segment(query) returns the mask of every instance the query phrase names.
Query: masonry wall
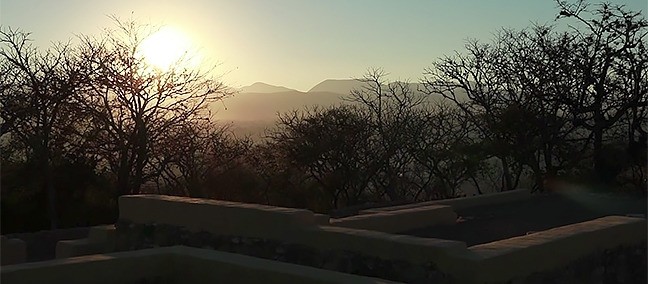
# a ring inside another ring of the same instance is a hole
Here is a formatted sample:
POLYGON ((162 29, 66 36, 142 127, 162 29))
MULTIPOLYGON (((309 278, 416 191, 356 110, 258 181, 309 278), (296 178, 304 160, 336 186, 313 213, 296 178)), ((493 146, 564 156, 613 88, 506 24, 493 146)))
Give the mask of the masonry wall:
MULTIPOLYGON (((117 249, 128 250, 180 244, 199 248, 214 249, 349 273, 405 282, 458 283, 507 283, 511 281, 544 281, 549 278, 574 279, 570 271, 582 266, 606 271, 601 277, 625 277, 618 275, 630 273, 633 280, 640 274, 642 268, 632 267, 621 259, 605 256, 612 254, 622 256, 634 251, 640 251, 646 240, 645 219, 615 216, 562 227, 522 237, 509 239, 468 248, 461 242, 396 235, 374 231, 321 225, 327 223, 309 211, 256 205, 161 196, 127 196, 120 199, 120 220, 117 225, 117 249)), ((379 218, 372 221, 373 226, 380 226, 379 218)))
POLYGON ((530 190, 526 189, 518 189, 515 190, 493 193, 475 196, 446 199, 437 200, 401 205, 377 208, 361 210, 358 214, 370 214, 422 207, 445 205, 450 206, 456 210, 486 205, 501 204, 511 202, 526 200, 533 197, 530 190))
POLYGON ((633 281, 605 281, 605 283, 646 283, 641 281, 646 274, 646 267, 639 262, 627 263, 626 258, 643 258, 645 264, 646 223, 645 219, 616 216, 608 216, 590 221, 560 227, 527 235, 474 246, 468 249, 478 257, 467 263, 468 272, 461 274, 461 279, 470 283, 505 283, 513 279, 524 280, 520 283, 552 283, 539 281, 552 278, 559 283, 599 283, 608 277, 631 278, 633 281), (569 272, 579 271, 583 272, 590 269, 590 273, 602 268, 606 273, 594 274, 595 279, 589 278, 589 274, 574 275, 569 272), (634 275, 630 277, 623 276, 628 273, 634 275))
MULTIPOLYGON (((378 232, 352 229, 330 226, 318 226, 314 223, 305 224, 300 227, 278 226, 283 229, 268 229, 264 226, 257 226, 258 222, 280 218, 263 216, 270 214, 283 214, 286 219, 293 211, 266 211, 264 207, 258 209, 245 207, 249 210, 257 210, 258 218, 234 220, 236 215, 227 215, 226 219, 246 225, 247 229, 241 230, 235 226, 221 227, 213 227, 206 225, 183 226, 172 219, 168 220, 160 219, 154 222, 141 223, 129 221, 127 215, 121 215, 121 220, 116 224, 117 232, 117 249, 122 250, 131 250, 176 245, 184 245, 199 248, 212 249, 319 268, 341 272, 405 282, 420 282, 449 283, 448 275, 438 272, 437 264, 447 265, 451 251, 467 251, 464 243, 453 241, 429 239, 394 235, 378 232), (412 255, 420 257, 412 259, 412 255)), ((182 210, 187 218, 194 209, 182 210)), ((137 215, 132 219, 151 220, 143 216, 137 215)), ((149 204, 150 212, 155 212, 154 205, 149 204)), ((187 203, 188 207, 196 206, 196 203, 187 203)), ((159 199, 151 201, 156 204, 159 199)), ((221 214, 229 214, 223 210, 221 214)))

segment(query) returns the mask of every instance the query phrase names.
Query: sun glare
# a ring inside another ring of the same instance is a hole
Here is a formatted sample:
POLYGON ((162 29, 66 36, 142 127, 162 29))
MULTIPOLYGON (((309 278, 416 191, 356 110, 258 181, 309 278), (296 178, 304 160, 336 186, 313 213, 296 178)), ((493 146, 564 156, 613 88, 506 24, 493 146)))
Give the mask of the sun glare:
POLYGON ((197 67, 199 59, 198 55, 195 51, 191 40, 187 35, 180 30, 171 27, 165 26, 149 36, 141 43, 140 50, 142 55, 148 64, 163 71, 167 70, 177 63, 182 67, 197 67))

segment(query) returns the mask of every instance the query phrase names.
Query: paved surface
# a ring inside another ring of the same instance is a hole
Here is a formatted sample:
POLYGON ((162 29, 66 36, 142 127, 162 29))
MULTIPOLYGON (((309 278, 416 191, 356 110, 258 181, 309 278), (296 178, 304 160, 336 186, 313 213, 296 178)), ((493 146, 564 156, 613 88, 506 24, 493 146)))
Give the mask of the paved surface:
POLYGON ((610 215, 628 215, 646 217, 646 197, 579 192, 581 193, 557 193, 540 195, 529 200, 511 203, 471 208, 457 211, 459 217, 456 224, 430 227, 404 232, 403 234, 425 237, 464 241, 470 246, 523 235, 534 232, 594 219, 610 215))

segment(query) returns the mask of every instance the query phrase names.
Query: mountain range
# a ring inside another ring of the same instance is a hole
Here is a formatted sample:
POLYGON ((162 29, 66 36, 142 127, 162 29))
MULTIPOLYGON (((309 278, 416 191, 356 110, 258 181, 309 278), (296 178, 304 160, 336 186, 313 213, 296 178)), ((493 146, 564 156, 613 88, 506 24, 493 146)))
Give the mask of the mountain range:
MULTIPOLYGON (((211 109, 214 116, 220 122, 232 124, 235 135, 250 135, 256 138, 260 137, 264 129, 270 127, 275 123, 279 114, 314 106, 325 107, 343 103, 343 98, 348 97, 352 89, 361 89, 364 83, 351 79, 327 79, 316 85, 306 92, 260 82, 237 89, 234 95, 212 105, 211 109)), ((417 91, 422 89, 420 83, 408 83, 411 90, 417 91)))
POLYGON ((290 92, 294 91, 297 92, 297 90, 292 89, 281 86, 276 86, 261 82, 256 82, 249 86, 247 86, 243 87, 238 90, 240 93, 273 93, 286 92, 290 92))
POLYGON ((357 80, 349 79, 329 79, 325 80, 311 88, 308 92, 310 93, 319 92, 326 92, 342 94, 348 95, 352 89, 360 89, 363 85, 363 83, 357 80))
MULTIPOLYGON (((277 86, 261 82, 257 82, 247 86, 237 89, 238 93, 262 93, 266 94, 271 93, 285 93, 289 92, 304 93, 332 93, 344 95, 348 95, 353 89, 361 89, 365 84, 355 79, 327 79, 317 84, 306 92, 301 92, 297 90, 281 86, 277 86)), ((407 83, 411 90, 417 91, 423 88, 420 83, 407 83)))
POLYGON ((352 89, 361 87, 362 83, 352 79, 344 80, 338 80, 330 79, 322 82, 313 87, 307 92, 303 92, 281 86, 277 86, 259 82, 237 89, 237 93, 213 105, 212 109, 215 113, 216 118, 223 121, 267 121, 271 122, 276 120, 278 113, 283 113, 306 107, 320 106, 324 107, 334 105, 342 102, 342 97, 348 96, 352 89))

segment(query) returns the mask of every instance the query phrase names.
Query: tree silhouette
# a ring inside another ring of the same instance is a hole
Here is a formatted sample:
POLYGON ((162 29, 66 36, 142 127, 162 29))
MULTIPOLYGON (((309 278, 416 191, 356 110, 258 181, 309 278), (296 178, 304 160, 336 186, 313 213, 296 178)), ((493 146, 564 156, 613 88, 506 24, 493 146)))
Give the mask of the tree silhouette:
POLYGON ((399 201, 407 195, 403 177, 408 167, 412 162, 412 155, 408 153, 406 145, 410 142, 410 131, 418 131, 411 126, 419 121, 417 119, 421 110, 425 108, 423 95, 412 89, 408 82, 398 81, 387 82, 385 78, 388 74, 381 69, 369 69, 363 78, 356 79, 364 84, 361 88, 352 90, 346 100, 359 106, 367 113, 374 139, 368 141, 375 157, 375 172, 372 176, 372 185, 381 195, 386 194, 393 201, 399 201))
POLYGON ((235 171, 244 164, 245 155, 252 146, 251 139, 234 137, 230 132, 229 125, 218 126, 208 120, 190 120, 183 124, 178 125, 167 132, 163 146, 165 151, 153 158, 161 160, 153 163, 160 166, 160 171, 157 175, 157 181, 173 193, 192 197, 231 198, 233 194, 227 194, 238 187, 234 184, 226 184, 223 177, 235 171), (218 187, 212 186, 219 183, 218 187))
POLYGON ((316 182, 326 194, 331 209, 346 205, 354 205, 358 203, 365 192, 375 171, 375 164, 371 147, 367 147, 367 143, 371 138, 371 130, 363 112, 356 107, 350 106, 332 107, 324 109, 315 109, 303 112, 294 112, 280 115, 279 128, 269 135, 279 150, 285 153, 287 159, 303 170, 306 178, 316 182))
POLYGON ((0 32, 0 42, 2 46, 0 54, 0 114, 2 122, 0 136, 5 142, 2 149, 6 158, 19 159, 38 168, 39 175, 34 177, 39 181, 41 189, 47 194, 47 209, 51 228, 58 228, 57 194, 53 182, 52 164, 55 158, 70 152, 75 138, 75 128, 80 120, 70 120, 69 117, 75 113, 74 96, 78 91, 80 83, 79 72, 72 63, 73 59, 70 44, 58 44, 44 52, 40 52, 30 44, 29 34, 12 28, 3 28, 0 32))
POLYGON ((435 63, 433 67, 426 69, 424 83, 427 93, 440 95, 454 102, 475 123, 491 154, 502 162, 507 189, 514 188, 521 172, 527 167, 534 173, 536 184, 541 188, 545 177, 576 170, 584 161, 593 158, 596 176, 607 182, 612 181, 624 166, 611 169, 604 160, 605 145, 617 141, 636 141, 637 136, 645 136, 645 126, 648 78, 645 45, 648 24, 638 13, 626 11, 623 6, 601 4, 597 10, 590 10, 583 0, 574 4, 558 2, 562 10, 558 18, 573 18, 582 25, 560 33, 548 26, 535 26, 531 29, 518 31, 503 29, 489 45, 472 40, 466 45, 467 53, 444 57, 435 63), (459 90, 464 91, 470 100, 461 100, 456 95, 459 90), (626 135, 618 135, 622 127, 626 127, 626 135))
POLYGON ((150 27, 139 25, 135 21, 123 22, 116 19, 117 30, 107 30, 102 38, 83 37, 79 55, 83 76, 87 79, 81 101, 85 110, 92 118, 92 124, 95 130, 94 149, 116 176, 118 195, 139 193, 141 185, 153 179, 162 165, 153 164, 164 160, 154 158, 165 153, 165 135, 175 127, 181 127, 190 121, 208 119, 207 104, 231 94, 222 83, 210 78, 211 69, 189 68, 184 65, 189 58, 182 58, 167 70, 159 70, 151 66, 138 54, 141 43, 152 31, 150 27))
POLYGON ((557 1, 561 12, 557 19, 573 19, 585 28, 572 27, 574 42, 571 46, 573 54, 571 62, 576 65, 580 88, 573 91, 575 95, 562 98, 562 102, 584 119, 578 121, 580 125, 592 133, 592 138, 595 172, 606 182, 613 181, 615 173, 609 171, 604 160, 604 147, 612 130, 625 120, 628 124, 626 132, 628 143, 636 143, 641 136, 646 137, 646 106, 648 102, 648 52, 646 52, 646 37, 648 33, 648 22, 639 12, 629 11, 622 5, 613 5, 609 3, 602 3, 592 10, 584 0, 580 0, 575 3, 557 1))

